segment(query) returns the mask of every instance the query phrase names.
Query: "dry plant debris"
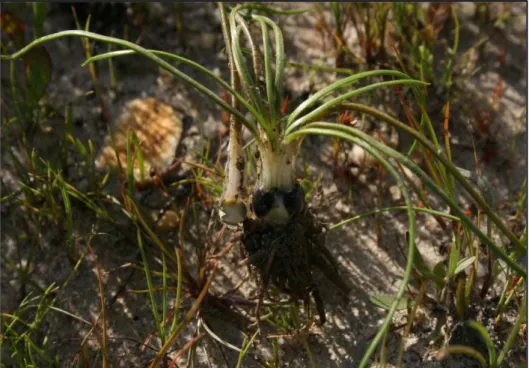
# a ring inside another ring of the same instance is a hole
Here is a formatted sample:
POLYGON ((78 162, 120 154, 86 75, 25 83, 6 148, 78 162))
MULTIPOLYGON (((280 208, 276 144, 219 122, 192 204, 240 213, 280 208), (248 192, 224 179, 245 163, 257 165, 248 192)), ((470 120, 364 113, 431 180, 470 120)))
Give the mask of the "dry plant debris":
POLYGON ((174 161, 176 151, 181 139, 183 128, 182 119, 176 115, 172 107, 154 98, 150 97, 142 99, 135 99, 127 103, 122 113, 118 118, 116 129, 111 137, 107 136, 105 140, 105 144, 100 155, 96 161, 96 166, 101 169, 105 164, 112 169, 119 169, 120 162, 125 174, 127 170, 127 140, 128 132, 132 130, 140 142, 139 146, 143 155, 143 170, 134 144, 130 145, 134 157, 133 168, 134 179, 139 184, 147 184, 153 181, 156 173, 162 174, 170 168, 174 161))

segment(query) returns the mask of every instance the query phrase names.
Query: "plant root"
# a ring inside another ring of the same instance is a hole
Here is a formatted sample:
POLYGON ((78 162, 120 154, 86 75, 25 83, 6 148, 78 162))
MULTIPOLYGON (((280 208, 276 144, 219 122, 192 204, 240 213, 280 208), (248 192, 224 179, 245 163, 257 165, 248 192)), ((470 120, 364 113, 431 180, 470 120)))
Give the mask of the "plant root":
POLYGON ((258 219, 247 218, 243 224, 243 230, 240 238, 244 253, 248 257, 250 265, 257 270, 262 282, 260 292, 261 298, 270 284, 289 296, 296 302, 301 300, 308 305, 311 295, 314 300, 319 317, 319 325, 325 323, 326 319, 323 300, 313 277, 313 270, 317 269, 325 275, 341 292, 346 297, 350 289, 337 272, 337 263, 324 244, 325 239, 326 227, 316 219, 309 207, 305 205, 305 210, 292 217, 288 223, 280 225, 271 223, 258 219))

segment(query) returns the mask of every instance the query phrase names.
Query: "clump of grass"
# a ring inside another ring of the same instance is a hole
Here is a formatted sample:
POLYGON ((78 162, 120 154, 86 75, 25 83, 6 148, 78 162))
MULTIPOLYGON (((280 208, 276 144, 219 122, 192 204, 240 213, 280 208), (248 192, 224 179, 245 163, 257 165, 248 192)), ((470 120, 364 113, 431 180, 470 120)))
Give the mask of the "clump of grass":
MULTIPOLYGON (((408 323, 404 332, 397 365, 402 364, 404 344, 418 307, 435 306, 445 308, 446 313, 461 321, 471 318, 475 305, 485 304, 493 285, 503 282, 503 291, 497 309, 498 315, 504 313, 505 289, 524 283, 516 277, 514 282, 501 280, 513 280, 510 272, 526 272, 513 263, 506 266, 503 261, 493 256, 494 245, 489 243, 485 250, 477 244, 492 236, 492 228, 496 225, 505 236, 508 230, 490 206, 491 200, 489 192, 481 180, 477 153, 474 146, 478 184, 474 189, 466 186, 464 181, 455 177, 447 167, 453 165, 450 140, 452 120, 451 104, 462 96, 463 86, 476 71, 464 64, 468 62, 468 54, 485 42, 486 37, 458 56, 460 26, 455 4, 446 6, 437 4, 425 8, 419 4, 393 4, 388 21, 387 29, 396 30, 401 41, 396 54, 397 60, 385 60, 394 63, 408 73, 432 84, 429 90, 442 90, 445 101, 443 108, 442 138, 438 140, 426 106, 427 100, 422 97, 406 103, 401 92, 397 92, 406 114, 408 127, 400 126, 399 131, 406 131, 416 137, 408 154, 415 151, 419 153, 437 187, 444 191, 455 203, 457 182, 464 185, 468 191, 476 190, 477 197, 481 198, 478 210, 467 211, 471 216, 471 223, 455 218, 448 218, 447 214, 430 212, 437 220, 443 229, 451 234, 453 241, 449 249, 448 262, 442 261, 431 269, 427 267, 421 255, 417 254, 414 261, 414 271, 411 283, 413 288, 408 297, 409 308, 408 323), (441 31, 448 23, 453 26, 453 44, 446 48, 442 78, 437 77, 433 65, 433 46, 441 31), (432 146, 425 150, 420 138, 411 130, 428 132, 432 146), (487 264, 484 282, 478 281, 477 273, 484 260, 487 264), (485 228, 486 232, 477 239, 475 230, 485 228), (444 157, 430 154, 436 150, 445 152, 444 157), (414 118, 414 110, 420 112, 420 119, 414 118), (419 23, 410 23, 409 19, 419 23), (492 211, 483 211, 487 207, 492 211), (414 109, 410 105, 419 107, 414 109)), ((420 199, 421 208, 414 211, 431 211, 424 191, 409 181, 410 187, 420 199)), ((526 249, 522 240, 512 232, 508 240, 516 242, 518 251, 511 251, 508 257, 514 259, 526 249)), ((345 4, 341 7, 334 5, 335 19, 347 19, 347 8, 345 4)), ((375 298, 378 305, 388 309, 396 299, 384 295, 380 304, 380 296, 375 298)), ((452 351, 462 353, 469 352, 480 361, 485 360, 480 353, 457 347, 452 351)), ((490 116, 502 92, 497 87, 493 97, 493 102, 486 116, 490 116)), ((344 24, 337 22, 336 33, 343 33, 344 24)), ((370 213, 347 219, 344 223, 362 218, 370 213)), ((353 111, 367 112, 365 108, 350 106, 353 111)), ((477 328, 487 342, 485 327, 477 328)), ((518 334, 519 329, 514 325, 511 334, 518 334)), ((442 354, 450 352, 452 348, 446 348, 442 354)), ((373 18, 364 23, 375 23, 373 18)), ((489 364, 496 364, 491 357, 489 364)), ((485 6, 480 7, 482 13, 485 6)))

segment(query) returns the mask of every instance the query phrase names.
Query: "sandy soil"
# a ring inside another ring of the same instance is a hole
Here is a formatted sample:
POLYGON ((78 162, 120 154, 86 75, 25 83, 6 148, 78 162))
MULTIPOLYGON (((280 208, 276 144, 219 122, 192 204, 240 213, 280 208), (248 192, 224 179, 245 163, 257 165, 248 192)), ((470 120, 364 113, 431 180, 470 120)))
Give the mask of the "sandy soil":
MULTIPOLYGON (((386 314, 370 302, 371 295, 396 293, 403 273, 407 219, 405 212, 381 215, 378 229, 373 219, 360 220, 328 234, 327 246, 341 263, 344 276, 354 288, 346 305, 333 289, 321 287, 327 308, 328 324, 315 329, 309 339, 317 366, 325 367, 355 367, 386 314)), ((499 77, 503 80, 504 93, 495 110, 491 127, 495 131, 499 153, 487 164, 482 165, 483 176, 490 184, 495 206, 513 198, 526 176, 527 140, 526 121, 516 119, 525 110, 526 60, 525 18, 522 24, 510 25, 507 32, 491 31, 479 62, 482 68, 467 84, 465 94, 452 106, 454 155, 456 165, 471 170, 475 167, 470 138, 465 127, 466 120, 472 119, 476 106, 487 108, 499 77), (500 68, 497 59, 505 45, 508 51, 505 67, 500 68), (517 143, 513 158, 507 161, 511 142, 517 143)), ((115 59, 118 83, 117 91, 110 90, 108 69, 105 63, 98 64, 98 73, 112 122, 128 100, 143 96, 155 96, 185 113, 186 130, 177 154, 193 160, 193 153, 220 118, 220 110, 181 83, 160 75, 157 69, 139 57, 115 59)), ((185 45, 175 32, 176 22, 172 5, 156 3, 147 18, 141 46, 182 54, 227 77, 226 61, 220 50, 223 45, 218 16, 213 4, 182 4, 186 15, 185 45)), ((80 66, 84 58, 80 39, 66 38, 46 45, 53 60, 53 78, 48 90, 50 104, 59 107, 74 99, 75 135, 84 141, 90 138, 99 149, 102 145, 106 129, 96 97, 82 97, 91 87, 88 70, 80 66)), ((323 220, 331 224, 379 206, 376 193, 381 193, 383 206, 402 204, 402 200, 389 179, 378 182, 371 172, 366 181, 344 182, 333 179, 323 153, 330 145, 329 139, 311 138, 306 141, 300 162, 311 167, 314 173, 324 173, 322 182, 324 201, 315 204, 323 220), (318 158, 312 154, 316 148, 322 153, 318 158)), ((138 270, 108 312, 111 362, 116 367, 143 366, 154 355, 152 350, 140 351, 139 346, 154 329, 151 307, 147 295, 131 292, 145 288, 144 274, 138 270)), ((136 261, 137 249, 135 244, 100 221, 88 210, 78 210, 75 222, 81 244, 87 244, 92 226, 97 223, 99 234, 91 242, 104 275, 106 297, 111 298, 130 273, 130 267, 122 266, 136 261)), ((279 23, 285 35, 287 60, 311 64, 334 64, 329 39, 326 50, 315 27, 317 19, 313 13, 281 19, 279 23)), ((67 287, 57 292, 58 307, 92 321, 97 319, 100 307, 94 259, 88 255, 67 287)), ((61 230, 50 223, 50 230, 45 232, 33 277, 43 288, 53 282, 61 285, 72 269, 62 249, 65 240, 61 230)), ((404 367, 471 366, 462 361, 438 362, 428 343, 428 337, 433 331, 437 317, 429 311, 420 311, 425 315, 414 327, 406 344, 404 367)), ((47 327, 63 362, 70 362, 81 341, 91 326, 61 314, 53 314, 47 327)), ((417 244, 428 264, 432 266, 443 258, 441 247, 451 240, 432 218, 419 215, 417 244)), ((234 366, 237 355, 209 338, 196 349, 201 366, 234 366)), ((212 288, 215 292, 226 291, 246 275, 246 268, 238 267, 239 255, 234 251, 223 264, 212 288)), ((23 212, 14 210, 13 221, 2 218, 2 255, 8 258, 28 247, 17 240, 16 234, 23 212)), ((461 28, 461 50, 465 51, 479 39, 480 34, 472 14, 471 4, 459 5, 461 28)), ((333 80, 334 76, 317 75, 313 86, 308 83, 308 73, 288 68, 287 87, 298 95, 333 80)), ((285 367, 303 367, 309 365, 307 356, 300 342, 284 339, 281 345, 281 359, 285 367)), ((11 310, 20 299, 20 291, 15 275, 2 267, 2 309, 11 310)), ((242 336, 220 316, 210 315, 208 321, 215 332, 236 346, 241 346, 242 336)), ((69 14, 53 4, 44 31, 50 33, 72 27, 69 14)), ((60 115, 49 124, 56 126, 55 132, 38 140, 38 148, 44 155, 54 147, 53 137, 62 121, 60 115)), ((390 335, 388 357, 390 364, 397 359, 401 329, 390 335)), ((271 345, 264 339, 249 354, 257 360, 270 354, 271 345)), ((440 133, 442 100, 432 98, 431 112, 440 133)), ((11 172, 8 160, 2 161, 2 177, 9 190, 17 184, 8 179, 11 172)), ((404 119, 396 98, 390 98, 384 109, 404 119)), ((69 179, 80 188, 86 185, 72 161, 73 169, 69 179)), ((509 366, 515 366, 526 347, 522 344, 511 355, 509 366)), ((182 66, 182 69, 198 80, 212 86, 204 77, 182 66)), ((352 49, 359 51, 353 30, 348 30, 352 49)), ((241 292, 248 295, 254 292, 253 283, 248 283, 241 292)), ((149 204, 154 208, 163 205, 163 199, 153 199, 149 204)), ((139 35, 138 29, 131 25, 129 37, 133 39, 139 35)), ((102 22, 99 32, 110 33, 112 28, 102 22)), ((170 244, 176 242, 174 234, 167 234, 164 239, 170 244)), ((406 320, 400 313, 395 319, 396 327, 406 320)), ((401 136, 400 148, 404 149, 410 140, 401 136)), ((464 207, 471 202, 461 194, 460 202, 464 207)), ((94 54, 106 51, 106 47, 95 46, 94 54)), ((191 330, 175 346, 176 351, 185 341, 191 330)), ((248 358, 246 366, 257 366, 256 360, 248 358)), ((517 4, 519 11, 525 13, 525 4, 517 4)), ((206 225, 210 213, 201 214, 206 225)), ((199 234, 205 229, 193 228, 192 233, 199 234)), ((478 141, 478 152, 486 143, 478 141)), ((303 7, 291 3, 288 7, 303 7)))

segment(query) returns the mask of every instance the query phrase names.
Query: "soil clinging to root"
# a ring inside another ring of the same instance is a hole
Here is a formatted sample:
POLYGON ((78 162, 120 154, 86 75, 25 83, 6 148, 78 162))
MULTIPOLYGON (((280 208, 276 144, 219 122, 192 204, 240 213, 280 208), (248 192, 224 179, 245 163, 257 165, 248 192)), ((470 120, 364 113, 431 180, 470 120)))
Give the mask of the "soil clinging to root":
POLYGON ((248 258, 250 265, 258 271, 261 282, 261 296, 265 294, 268 286, 272 285, 282 292, 289 295, 294 301, 303 301, 307 306, 312 294, 322 325, 326 321, 324 305, 312 273, 317 270, 325 275, 344 295, 348 294, 350 289, 337 272, 337 263, 325 246, 325 239, 326 227, 318 220, 309 207, 305 206, 306 209, 292 217, 288 223, 280 225, 271 223, 258 219, 247 218, 243 224, 243 231, 240 235, 244 252, 248 258))

